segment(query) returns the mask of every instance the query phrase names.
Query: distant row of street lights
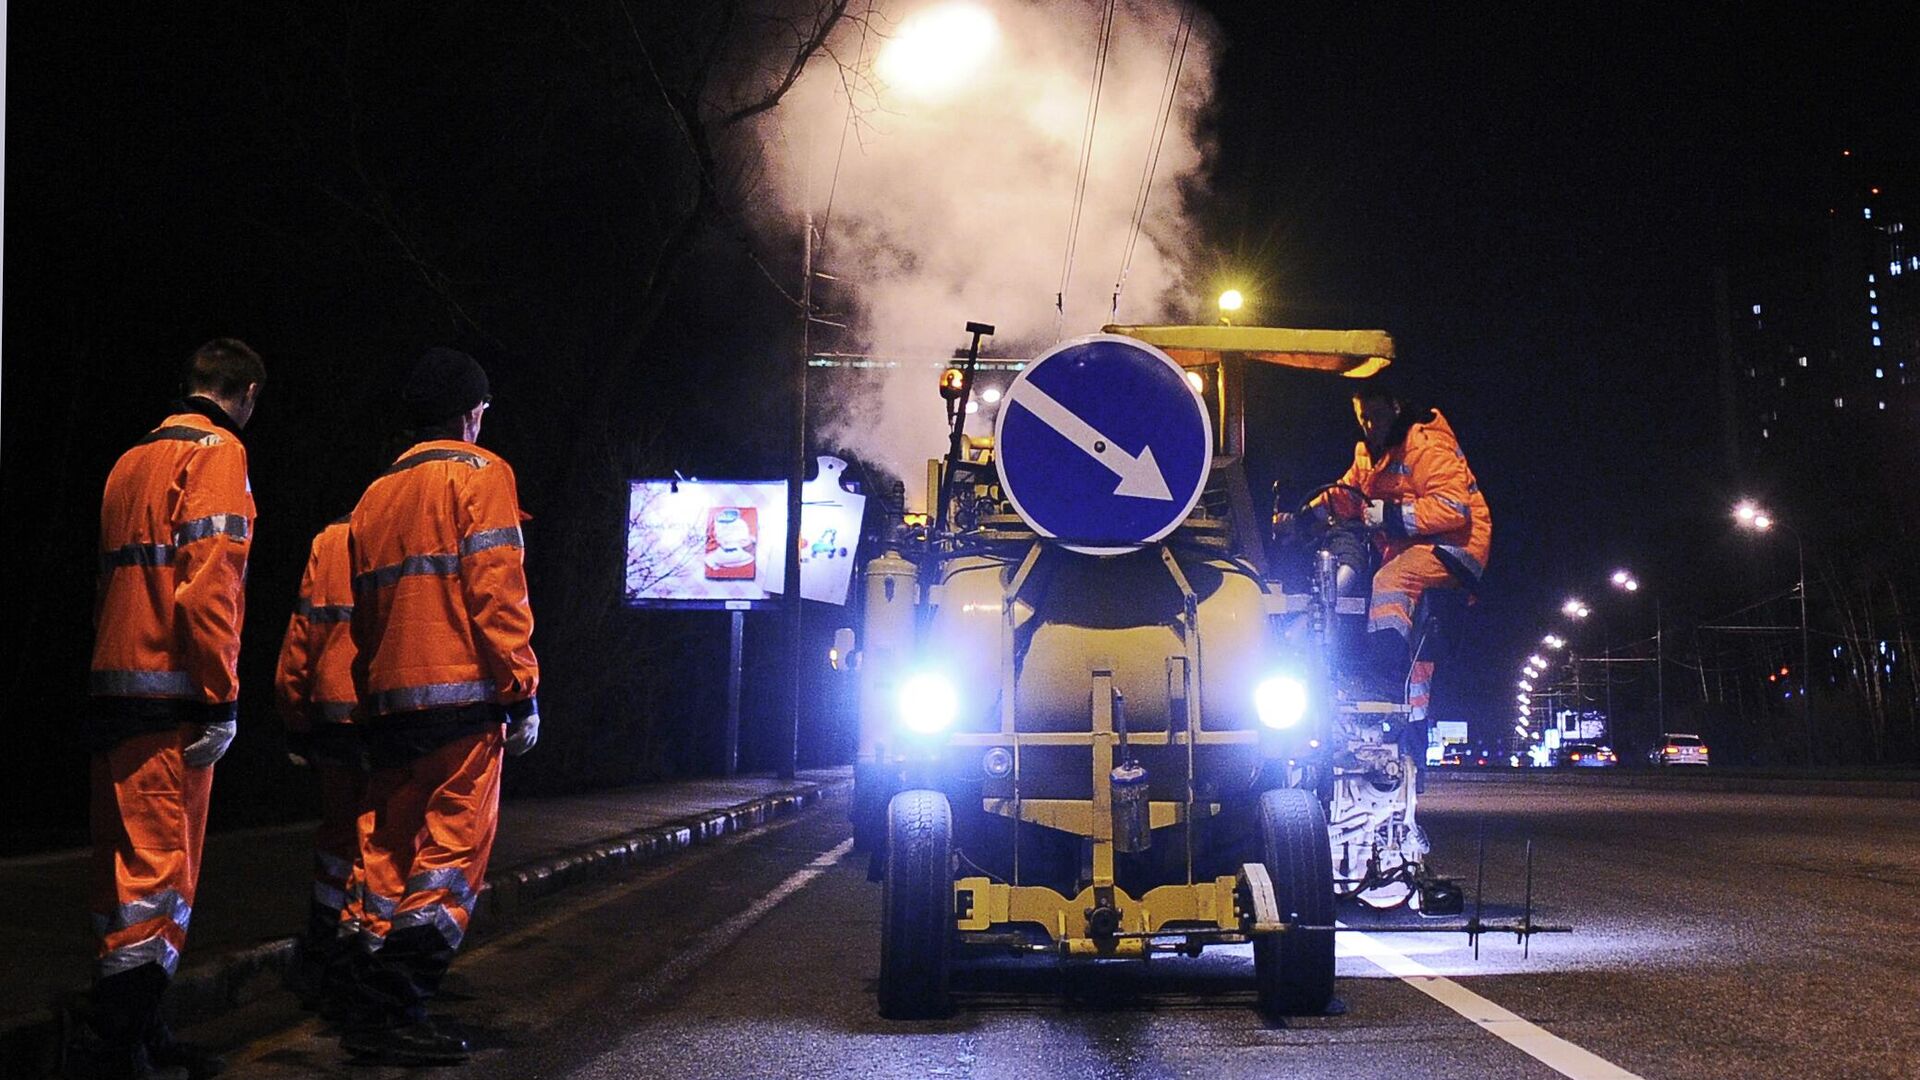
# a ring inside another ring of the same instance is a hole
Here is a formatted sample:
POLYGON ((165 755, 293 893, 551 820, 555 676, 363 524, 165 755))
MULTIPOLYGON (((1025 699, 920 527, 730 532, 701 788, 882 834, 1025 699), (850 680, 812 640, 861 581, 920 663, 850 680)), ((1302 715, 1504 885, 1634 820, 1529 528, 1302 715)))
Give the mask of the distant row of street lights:
MULTIPOLYGON (((1779 526, 1794 538, 1798 568, 1796 593, 1799 603, 1801 647, 1801 719, 1806 738, 1806 758, 1811 764, 1813 751, 1808 699, 1811 674, 1807 608, 1804 544, 1801 534, 1751 499, 1741 499, 1731 513, 1738 527, 1764 534, 1779 526)), ((1544 733, 1532 725, 1532 697, 1543 688, 1549 661, 1537 652, 1528 655, 1517 682, 1518 721, 1513 729, 1523 740, 1539 741, 1544 733)), ((1664 689, 1664 629, 1660 601, 1655 597, 1655 658, 1658 688, 1657 718, 1663 731, 1666 720, 1664 689)), ((1629 568, 1616 569, 1608 578, 1610 586, 1628 594, 1638 594, 1643 584, 1629 568)), ((1561 604, 1561 614, 1574 622, 1584 621, 1595 612, 1590 604, 1574 595, 1561 604)), ((1556 633, 1545 634, 1540 643, 1548 652, 1566 648, 1567 640, 1556 633)))

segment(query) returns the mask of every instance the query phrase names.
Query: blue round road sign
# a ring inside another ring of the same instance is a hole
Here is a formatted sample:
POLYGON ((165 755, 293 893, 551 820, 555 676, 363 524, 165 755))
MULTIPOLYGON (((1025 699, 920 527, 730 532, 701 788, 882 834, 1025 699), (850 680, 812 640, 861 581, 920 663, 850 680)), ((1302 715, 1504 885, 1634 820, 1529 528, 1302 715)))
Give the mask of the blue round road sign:
POLYGON ((1098 333, 1062 343, 1030 363, 1011 384, 1000 407, 995 434, 997 471, 1004 491, 1023 519, 1041 534, 1079 551, 1097 554, 1122 553, 1163 538, 1185 520, 1202 493, 1211 464, 1212 432, 1205 404, 1189 385, 1181 368, 1162 351, 1133 338, 1098 333))

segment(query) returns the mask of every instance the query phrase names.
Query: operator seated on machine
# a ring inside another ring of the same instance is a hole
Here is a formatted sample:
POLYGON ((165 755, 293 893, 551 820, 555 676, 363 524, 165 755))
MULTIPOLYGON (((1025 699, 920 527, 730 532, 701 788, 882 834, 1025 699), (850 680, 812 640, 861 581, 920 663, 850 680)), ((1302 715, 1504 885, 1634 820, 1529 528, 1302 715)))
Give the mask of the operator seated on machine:
POLYGON ((1275 529, 1329 526, 1323 545, 1340 563, 1341 596, 1348 593, 1347 583, 1364 580, 1368 545, 1378 560, 1366 613, 1364 642, 1359 641, 1357 616, 1334 619, 1345 668, 1361 677, 1358 698, 1408 704, 1410 723, 1422 723, 1428 706, 1434 663, 1413 654, 1414 616, 1422 593, 1439 588, 1476 591, 1488 559, 1492 527, 1488 505, 1447 420, 1436 409, 1415 407, 1390 385, 1374 379, 1357 387, 1351 400, 1363 439, 1355 445, 1353 463, 1333 488, 1314 500, 1307 514, 1275 513, 1275 529))

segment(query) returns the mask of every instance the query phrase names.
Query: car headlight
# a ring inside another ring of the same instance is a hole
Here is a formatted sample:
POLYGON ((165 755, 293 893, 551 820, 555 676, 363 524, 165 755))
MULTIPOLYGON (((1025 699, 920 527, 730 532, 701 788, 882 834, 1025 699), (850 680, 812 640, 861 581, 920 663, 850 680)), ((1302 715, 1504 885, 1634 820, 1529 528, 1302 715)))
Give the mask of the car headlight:
POLYGON ((898 710, 900 723, 911 731, 923 735, 939 734, 951 726, 958 713, 958 696, 953 684, 946 677, 933 673, 921 673, 909 677, 902 686, 898 698, 898 710))
POLYGON ((1292 728, 1305 716, 1309 702, 1308 690, 1303 682, 1291 676, 1277 675, 1262 681, 1255 689, 1254 698, 1258 718, 1265 726, 1277 730, 1292 728))

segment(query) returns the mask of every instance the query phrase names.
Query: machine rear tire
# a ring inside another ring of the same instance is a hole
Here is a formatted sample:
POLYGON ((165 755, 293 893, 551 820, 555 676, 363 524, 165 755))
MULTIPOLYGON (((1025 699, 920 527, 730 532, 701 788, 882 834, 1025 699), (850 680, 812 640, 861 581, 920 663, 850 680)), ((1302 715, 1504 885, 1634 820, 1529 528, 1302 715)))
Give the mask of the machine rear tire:
POLYGON ((953 936, 952 813, 947 796, 937 791, 913 790, 894 795, 887 809, 886 859, 883 886, 881 968, 878 984, 879 1012, 888 1019, 926 1019, 947 1013, 953 936))
MULTIPOLYGON (((1287 922, 1312 926, 1332 926, 1334 919, 1334 894, 1329 836, 1323 808, 1310 792, 1297 789, 1275 789, 1262 794, 1259 806, 1262 857, 1271 878, 1280 915, 1287 922)), ((1259 937, 1254 944, 1256 979, 1261 1010, 1270 1017, 1325 1014, 1333 999, 1335 963, 1334 935, 1328 931, 1306 931, 1259 937)))

